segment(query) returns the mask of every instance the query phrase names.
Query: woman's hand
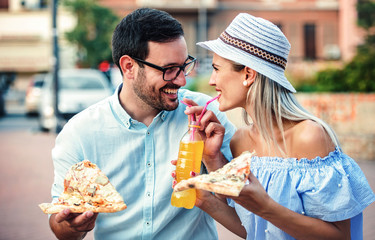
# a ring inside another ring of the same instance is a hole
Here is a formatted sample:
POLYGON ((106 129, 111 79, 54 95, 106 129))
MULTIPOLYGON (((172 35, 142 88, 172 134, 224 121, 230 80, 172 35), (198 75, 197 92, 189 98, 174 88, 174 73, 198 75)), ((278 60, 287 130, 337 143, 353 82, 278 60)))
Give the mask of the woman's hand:
POLYGON ((273 201, 267 193, 256 177, 250 172, 249 177, 248 175, 249 184, 246 184, 238 197, 230 197, 236 202, 248 210, 252 212, 257 215, 262 216, 262 212, 268 212, 270 206, 273 201))
POLYGON ((322 220, 306 216, 295 212, 281 205, 273 200, 267 193, 255 176, 250 172, 248 179, 250 183, 245 186, 238 197, 231 197, 234 201, 253 213, 272 223, 274 225, 287 233, 297 239, 350 239, 350 219, 336 222, 326 222, 322 220))
MULTIPOLYGON (((208 110, 204 112, 200 122, 200 133, 205 143, 203 154, 203 159, 204 163, 209 171, 215 170, 223 165, 227 162, 223 157, 220 151, 225 133, 225 129, 216 116, 212 111, 208 110)), ((185 114, 190 115, 188 116, 194 115, 198 120, 202 114, 203 106, 198 106, 194 101, 185 98, 183 101, 192 106, 185 109, 185 114)))

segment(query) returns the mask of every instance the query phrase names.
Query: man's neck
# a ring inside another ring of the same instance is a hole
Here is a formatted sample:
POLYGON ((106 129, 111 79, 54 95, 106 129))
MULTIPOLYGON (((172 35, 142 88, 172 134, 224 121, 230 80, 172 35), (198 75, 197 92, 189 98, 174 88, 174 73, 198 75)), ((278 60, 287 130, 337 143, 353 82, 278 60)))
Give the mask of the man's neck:
POLYGON ((122 107, 129 115, 132 119, 136 120, 143 123, 147 126, 149 126, 152 122, 155 117, 160 111, 155 109, 151 107, 141 100, 138 96, 134 94, 134 92, 126 88, 122 87, 122 88, 119 94, 119 100, 122 107))

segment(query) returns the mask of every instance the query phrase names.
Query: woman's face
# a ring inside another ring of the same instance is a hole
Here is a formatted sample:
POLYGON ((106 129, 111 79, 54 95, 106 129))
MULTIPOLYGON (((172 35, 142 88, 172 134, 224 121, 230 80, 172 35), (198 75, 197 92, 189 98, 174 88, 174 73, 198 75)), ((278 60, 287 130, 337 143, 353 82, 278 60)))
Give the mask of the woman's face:
POLYGON ((243 81, 247 79, 246 78, 245 68, 237 73, 233 67, 233 62, 224 58, 223 58, 216 54, 214 54, 212 63, 213 71, 209 83, 211 86, 215 86, 216 90, 220 96, 218 99, 219 105, 220 103, 219 110, 221 111, 225 111, 233 109, 239 107, 245 108, 246 104, 246 100, 247 94, 249 87, 243 85, 243 81))

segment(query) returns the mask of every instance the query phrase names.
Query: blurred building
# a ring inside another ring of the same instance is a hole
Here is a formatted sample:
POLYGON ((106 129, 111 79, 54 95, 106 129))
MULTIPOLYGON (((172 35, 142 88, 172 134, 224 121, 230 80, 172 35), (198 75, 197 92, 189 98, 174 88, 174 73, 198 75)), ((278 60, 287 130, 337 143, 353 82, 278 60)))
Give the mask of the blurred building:
MULTIPOLYGON (((268 19, 280 27, 291 43, 292 47, 288 63, 287 71, 296 75, 303 75, 310 74, 328 64, 339 63, 351 59, 355 53, 356 47, 363 39, 361 31, 356 25, 356 0, 178 0, 98 0, 98 3, 113 10, 118 16, 123 17, 130 12, 139 7, 150 7, 164 10, 170 13, 182 23, 185 31, 185 35, 190 53, 199 57, 201 70, 206 72, 210 67, 210 60, 208 54, 205 50, 196 47, 195 43, 204 40, 217 38, 236 15, 241 12, 247 12, 253 15, 268 19)), ((0 77, 6 74, 16 74, 16 87, 22 88, 27 86, 26 79, 33 73, 49 71, 53 65, 52 44, 52 15, 49 4, 53 1, 41 0, 0 0, 0 77)), ((75 19, 62 9, 59 9, 58 28, 60 48, 60 63, 62 68, 74 66, 75 56, 74 49, 63 40, 63 32, 74 27, 75 19)))
MULTIPOLYGON (((52 35, 52 13, 50 3, 53 1, 43 0, 0 0, 0 81, 11 76, 15 77, 12 87, 18 91, 25 91, 32 76, 36 73, 43 73, 51 70, 54 60, 53 56, 52 35)), ((61 63, 62 67, 74 65, 74 49, 66 43, 62 37, 63 32, 75 26, 75 19, 66 11, 60 10, 58 24, 61 48, 61 57, 65 59, 61 63)))
MULTIPOLYGON (((205 63, 206 51, 196 47, 195 42, 211 39, 216 39, 237 14, 241 12, 246 12, 258 17, 262 17, 271 21, 280 27, 291 43, 292 47, 288 61, 287 71, 296 75, 307 75, 326 66, 326 64, 339 64, 352 58, 356 51, 356 47, 363 39, 362 31, 356 26, 356 0, 179 0, 98 0, 102 5, 112 9, 121 17, 138 7, 150 7, 165 10, 182 22, 190 53, 200 56, 201 63, 205 63)), ((206 66, 210 67, 208 59, 206 66)))

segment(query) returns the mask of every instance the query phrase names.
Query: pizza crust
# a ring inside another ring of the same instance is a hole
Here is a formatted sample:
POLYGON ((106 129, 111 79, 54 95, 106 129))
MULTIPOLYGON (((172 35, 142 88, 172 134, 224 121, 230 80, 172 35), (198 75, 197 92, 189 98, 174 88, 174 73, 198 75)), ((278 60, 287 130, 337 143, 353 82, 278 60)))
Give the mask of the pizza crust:
POLYGON ((94 206, 87 204, 78 206, 72 205, 63 204, 55 203, 41 203, 43 204, 39 204, 39 206, 44 213, 49 214, 59 213, 60 212, 67 208, 69 208, 72 213, 82 213, 87 211, 91 211, 95 213, 111 213, 121 211, 127 208, 126 204, 122 203, 116 203, 106 206, 94 206))
POLYGON ((228 163, 221 168, 215 171, 208 174, 203 174, 196 177, 191 178, 181 181, 175 185, 174 190, 178 192, 192 188, 204 190, 230 196, 239 196, 242 189, 245 185, 246 180, 250 172, 250 168, 251 158, 255 153, 245 152, 239 156, 228 163))

